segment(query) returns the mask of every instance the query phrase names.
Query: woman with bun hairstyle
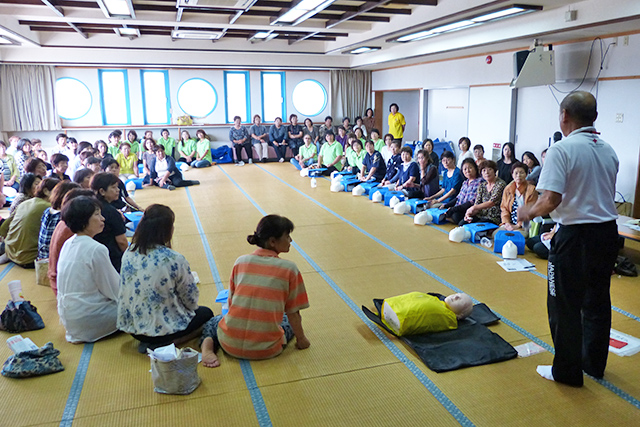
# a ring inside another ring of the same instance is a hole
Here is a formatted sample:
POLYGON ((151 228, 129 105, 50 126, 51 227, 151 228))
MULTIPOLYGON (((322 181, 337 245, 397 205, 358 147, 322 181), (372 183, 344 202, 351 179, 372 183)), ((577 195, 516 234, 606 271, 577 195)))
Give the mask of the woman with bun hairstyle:
POLYGON ((202 336, 202 361, 204 367, 216 367, 220 365, 215 353, 220 346, 229 355, 243 359, 265 359, 277 356, 282 352, 287 343, 296 337, 296 349, 306 349, 311 345, 303 330, 300 310, 309 307, 308 298, 302 277, 297 267, 293 262, 279 258, 278 254, 289 252, 294 224, 288 219, 278 215, 267 215, 260 220, 255 232, 247 237, 248 242, 259 247, 251 254, 242 256, 237 259, 231 273, 228 302, 229 310, 225 316, 215 316, 205 325, 202 336))

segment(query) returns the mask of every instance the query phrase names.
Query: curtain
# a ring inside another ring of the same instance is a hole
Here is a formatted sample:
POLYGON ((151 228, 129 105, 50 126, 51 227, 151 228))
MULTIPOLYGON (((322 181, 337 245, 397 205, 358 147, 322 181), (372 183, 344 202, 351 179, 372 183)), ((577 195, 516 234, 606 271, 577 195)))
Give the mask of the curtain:
POLYGON ((350 117, 351 123, 355 123, 355 116, 363 116, 367 108, 374 108, 371 104, 372 100, 372 75, 370 70, 331 70, 331 90, 332 114, 334 118, 334 123, 341 124, 343 117, 350 117))
POLYGON ((61 122, 56 110, 54 95, 55 80, 54 67, 50 66, 30 65, 0 65, 0 130, 5 131, 44 131, 61 129, 61 122))

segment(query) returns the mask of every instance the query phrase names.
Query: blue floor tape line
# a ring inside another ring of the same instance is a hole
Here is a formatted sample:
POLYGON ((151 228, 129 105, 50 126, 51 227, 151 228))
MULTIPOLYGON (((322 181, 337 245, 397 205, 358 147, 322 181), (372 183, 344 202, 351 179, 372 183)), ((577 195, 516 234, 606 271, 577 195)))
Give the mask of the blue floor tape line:
MULTIPOLYGON (((461 425, 467 427, 475 426, 446 395, 391 341, 379 327, 373 325, 366 317, 361 310, 346 294, 322 269, 297 243, 293 242, 294 247, 312 267, 329 285, 340 297, 347 305, 367 326, 383 343, 410 371, 461 425)), ((231 181, 262 215, 268 214, 223 170, 223 171, 231 181)))
POLYGON ((60 427, 72 427, 73 422, 79 401, 86 376, 94 345, 94 343, 88 343, 84 345, 78 365, 65 407, 60 424, 60 427))
POLYGON ((14 266, 15 265, 13 262, 9 262, 0 273, 0 280, 4 279, 4 278, 14 266))
MULTIPOLYGON (((414 261, 407 256, 398 251, 363 229, 322 204, 310 196, 301 191, 269 171, 258 165, 257 166, 265 172, 308 199, 326 211, 354 228, 403 259, 410 263, 442 284, 455 292, 463 292, 461 290, 414 261)), ((544 348, 552 354, 556 354, 554 348, 513 322, 498 313, 494 312, 501 320, 501 321, 532 341, 544 348)), ((596 381, 638 409, 640 409, 640 401, 612 384, 604 379, 596 381)), ((472 297, 474 303, 480 302, 472 297)))
POLYGON ((204 231, 198 215, 191 195, 188 187, 185 187, 187 195, 194 219, 195 219, 196 226, 201 238, 205 253, 207 259, 209 264, 211 273, 218 293, 224 289, 223 284, 209 245, 208 240, 204 231))
MULTIPOLYGON (((240 365, 246 385, 247 385, 258 422, 261 427, 271 427, 272 425, 263 397, 258 387, 249 361, 245 360, 240 360, 240 365)), ((189 190, 187 186, 186 190, 189 202, 204 249, 216 287, 218 292, 224 289, 221 278, 205 233, 203 229, 189 190)), ((224 173, 228 176, 222 167, 218 166, 224 173)))

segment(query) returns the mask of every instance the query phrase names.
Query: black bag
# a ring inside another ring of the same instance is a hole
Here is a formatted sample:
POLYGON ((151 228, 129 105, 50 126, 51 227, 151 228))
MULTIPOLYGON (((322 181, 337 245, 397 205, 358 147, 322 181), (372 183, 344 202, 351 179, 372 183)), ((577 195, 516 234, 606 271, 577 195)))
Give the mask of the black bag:
POLYGON ((5 361, 1 372, 3 376, 13 378, 24 378, 49 374, 62 371, 64 368, 58 358, 59 350, 55 349, 52 343, 48 342, 45 346, 35 350, 21 352, 11 356, 5 361))
POLYGON ((635 264, 633 263, 627 258, 623 256, 618 256, 614 265, 614 272, 620 275, 632 277, 638 277, 638 272, 635 264))
POLYGON ((26 331, 42 329, 45 327, 42 317, 38 313, 36 307, 31 304, 30 301, 23 301, 15 302, 10 300, 4 310, 0 315, 0 330, 2 330, 13 333, 17 333, 26 331))

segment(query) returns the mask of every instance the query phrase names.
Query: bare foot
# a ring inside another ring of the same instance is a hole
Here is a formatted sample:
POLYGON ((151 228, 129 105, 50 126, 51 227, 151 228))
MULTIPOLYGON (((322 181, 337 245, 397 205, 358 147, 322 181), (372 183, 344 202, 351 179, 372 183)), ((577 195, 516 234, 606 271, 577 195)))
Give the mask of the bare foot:
POLYGON ((308 348, 310 346, 310 342, 305 336, 301 337, 296 337, 296 348, 301 350, 304 349, 308 348))
POLYGON ((220 363, 214 351, 214 345, 213 340, 210 336, 204 339, 201 347, 202 353, 202 363, 204 367, 212 368, 219 367, 220 363))

